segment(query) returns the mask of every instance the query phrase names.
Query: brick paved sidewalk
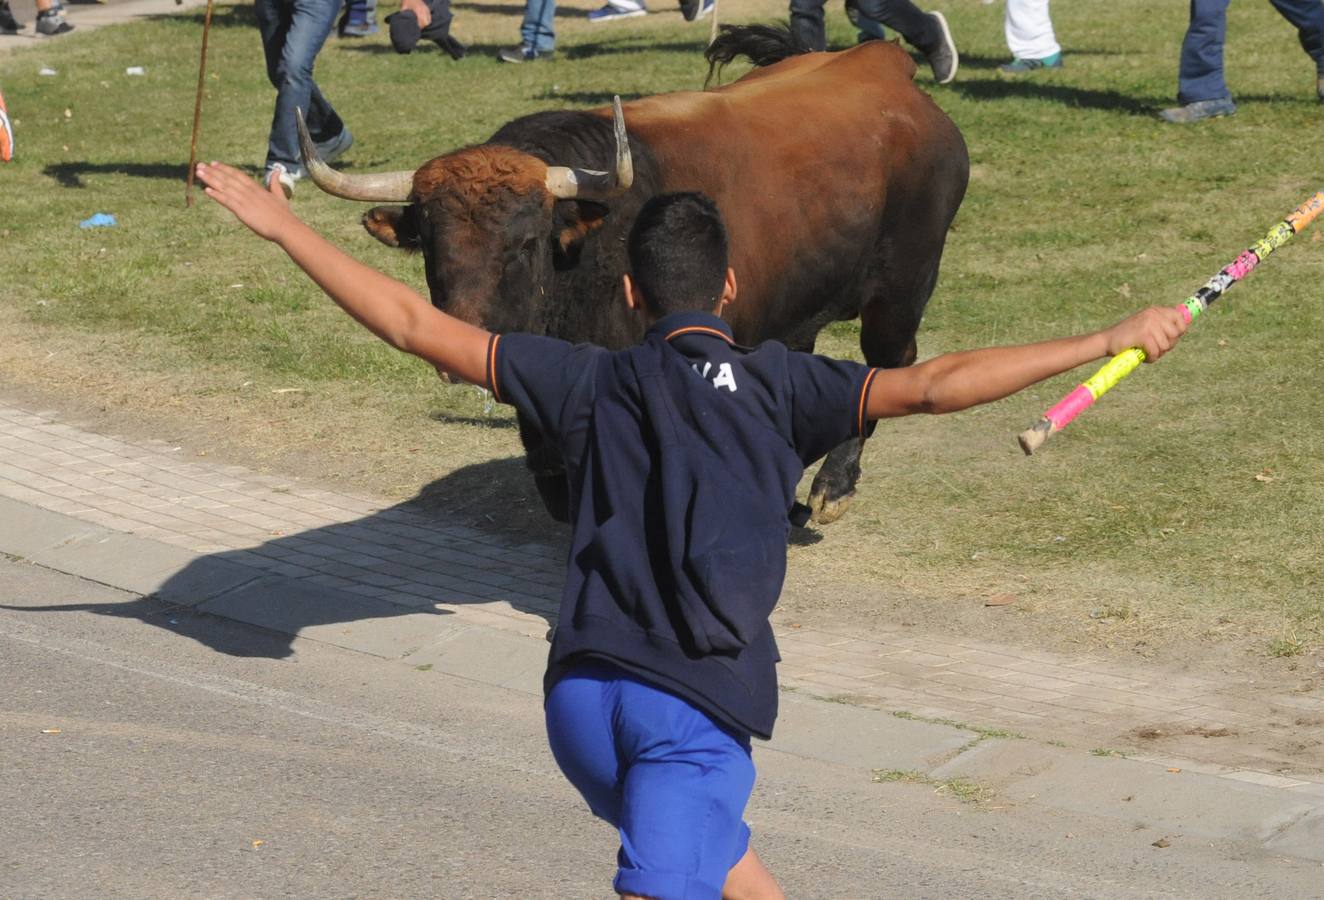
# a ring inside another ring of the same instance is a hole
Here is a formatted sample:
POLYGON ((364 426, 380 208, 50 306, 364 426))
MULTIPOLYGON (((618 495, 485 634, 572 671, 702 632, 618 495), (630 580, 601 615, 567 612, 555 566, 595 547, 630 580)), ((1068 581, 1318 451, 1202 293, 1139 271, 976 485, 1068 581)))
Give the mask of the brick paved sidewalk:
MULTIPOLYGON (((379 610, 387 603, 402 616, 423 611, 451 613, 447 621, 539 638, 554 619, 561 580, 562 546, 513 542, 491 533, 451 524, 411 504, 389 504, 359 495, 304 486, 297 480, 261 475, 247 469, 181 458, 181 450, 159 442, 131 442, 88 432, 60 421, 56 413, 29 411, 0 403, 0 496, 199 554, 212 554, 261 574, 295 580, 315 599, 318 591, 359 598, 379 610)), ((785 689, 921 716, 1017 730, 1044 740, 1067 734, 1102 746, 1138 727, 1266 732, 1309 715, 1323 722, 1324 702, 1316 693, 1275 696, 1269 702, 1231 699, 1222 693, 1231 685, 1209 678, 1159 675, 1083 657, 1070 658, 954 637, 915 636, 912 629, 854 635, 773 619, 784 660, 780 670, 785 689)), ((1254 772, 1235 772, 1232 776, 1285 787, 1302 782, 1254 772)), ((1281 760, 1262 760, 1265 772, 1291 770, 1281 760)), ((353 621, 358 615, 337 613, 337 621, 353 621)), ((1210 765, 1201 770, 1225 773, 1231 769, 1210 765)))

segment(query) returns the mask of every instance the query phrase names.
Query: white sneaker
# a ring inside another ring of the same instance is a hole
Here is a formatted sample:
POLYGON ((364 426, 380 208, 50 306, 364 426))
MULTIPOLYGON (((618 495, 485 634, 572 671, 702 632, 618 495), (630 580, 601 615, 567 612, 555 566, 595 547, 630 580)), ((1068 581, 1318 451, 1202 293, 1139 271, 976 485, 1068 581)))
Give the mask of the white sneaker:
POLYGON ((296 181, 302 176, 302 172, 294 173, 290 172, 284 165, 277 163, 268 166, 262 182, 269 190, 273 179, 277 180, 286 199, 291 199, 296 181))

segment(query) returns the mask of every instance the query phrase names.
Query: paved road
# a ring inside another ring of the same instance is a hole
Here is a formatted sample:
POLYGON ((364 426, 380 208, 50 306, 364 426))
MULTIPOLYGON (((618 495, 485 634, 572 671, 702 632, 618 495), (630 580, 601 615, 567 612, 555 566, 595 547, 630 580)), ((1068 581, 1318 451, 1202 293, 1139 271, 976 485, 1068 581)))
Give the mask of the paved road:
MULTIPOLYGON (((609 830, 592 820, 556 772, 543 739, 537 698, 300 639, 282 659, 267 644, 288 645, 288 637, 153 601, 12 559, 0 561, 0 811, 0 883, 7 898, 115 896, 144 897, 594 897, 607 895, 615 841, 609 830), (66 603, 123 604, 133 614, 45 613, 39 607, 66 603)), ((1246 843, 1172 835, 1167 849, 1150 846, 1162 833, 1144 823, 1008 802, 974 808, 926 785, 872 783, 868 767, 835 764, 760 748, 761 780, 749 813, 758 844, 794 897, 1317 897, 1321 864, 1277 856, 1246 843)))

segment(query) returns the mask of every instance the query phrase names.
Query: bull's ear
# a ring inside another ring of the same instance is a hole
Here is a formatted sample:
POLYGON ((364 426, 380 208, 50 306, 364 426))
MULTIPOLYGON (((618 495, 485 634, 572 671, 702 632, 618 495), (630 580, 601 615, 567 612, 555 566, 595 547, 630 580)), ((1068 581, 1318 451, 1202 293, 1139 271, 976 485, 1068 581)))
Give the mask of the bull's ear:
POLYGON ((369 234, 388 246, 410 249, 417 249, 420 245, 418 233, 412 207, 398 206, 379 206, 371 209, 362 216, 362 223, 369 234))
POLYGON ((569 200, 556 202, 554 226, 555 230, 554 255, 555 266, 560 269, 572 267, 577 264, 584 239, 604 223, 608 213, 608 207, 596 202, 581 200, 569 200))

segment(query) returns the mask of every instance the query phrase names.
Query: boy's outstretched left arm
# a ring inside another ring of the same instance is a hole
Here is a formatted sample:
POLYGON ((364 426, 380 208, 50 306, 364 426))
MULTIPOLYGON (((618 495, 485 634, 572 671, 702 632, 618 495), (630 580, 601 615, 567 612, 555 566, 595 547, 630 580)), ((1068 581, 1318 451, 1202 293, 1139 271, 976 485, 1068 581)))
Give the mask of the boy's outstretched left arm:
POLYGON ((355 260, 319 235, 292 212, 274 179, 270 188, 264 188, 234 168, 216 162, 198 165, 197 173, 208 194, 259 236, 278 244, 341 308, 390 345, 423 359, 439 370, 472 383, 487 387, 487 355, 490 333, 443 313, 408 286, 355 260))
POLYGON ((869 389, 866 417, 874 419, 921 413, 948 413, 1000 399, 1041 381, 1096 359, 1109 357, 1130 347, 1142 347, 1149 362, 1156 360, 1174 345, 1187 328, 1189 322, 1176 307, 1151 307, 1103 330, 1089 334, 1021 346, 1001 347, 945 354, 907 368, 877 370, 869 389))

